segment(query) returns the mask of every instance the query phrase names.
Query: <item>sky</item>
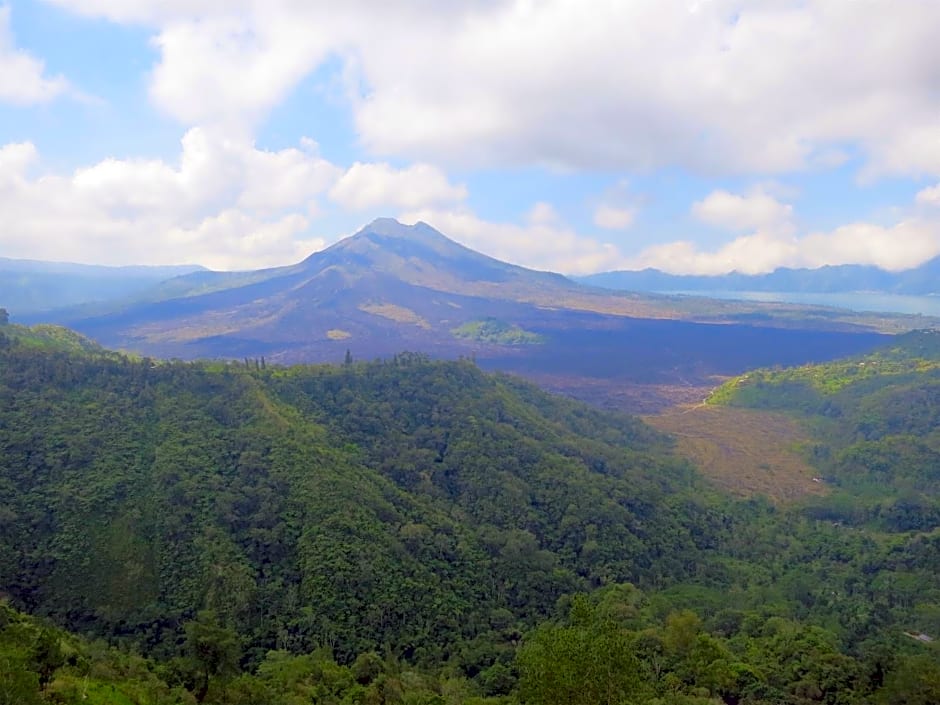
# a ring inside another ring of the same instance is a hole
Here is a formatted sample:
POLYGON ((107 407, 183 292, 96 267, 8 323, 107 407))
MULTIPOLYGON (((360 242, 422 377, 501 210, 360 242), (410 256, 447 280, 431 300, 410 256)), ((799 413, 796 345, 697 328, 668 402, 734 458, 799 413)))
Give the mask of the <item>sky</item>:
POLYGON ((104 264, 199 264, 216 269, 249 269, 293 263, 353 233, 378 216, 426 222, 468 247, 517 264, 571 274, 652 267, 672 272, 710 274, 856 263, 902 271, 940 254, 940 2, 933 0, 438 0, 9 0, 0 6, 0 256, 104 264))

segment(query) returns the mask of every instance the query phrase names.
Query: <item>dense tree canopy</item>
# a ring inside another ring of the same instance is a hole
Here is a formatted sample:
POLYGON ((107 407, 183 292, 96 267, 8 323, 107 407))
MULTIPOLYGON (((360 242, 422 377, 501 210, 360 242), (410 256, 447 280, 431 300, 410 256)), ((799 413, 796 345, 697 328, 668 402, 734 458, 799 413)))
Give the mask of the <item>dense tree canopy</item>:
POLYGON ((162 362, 113 354, 61 329, 10 326, 0 336, 0 590, 14 606, 121 649, 117 652, 0 607, 0 702, 287 703, 468 703, 487 698, 526 703, 790 703, 935 702, 940 660, 931 636, 940 636, 940 532, 930 513, 936 485, 932 367, 922 361, 895 374, 896 388, 855 369, 856 383, 818 386, 757 376, 761 397, 746 383, 722 394, 736 403, 761 403, 778 386, 828 435, 811 452, 836 490, 814 504, 789 508, 721 496, 673 454, 670 441, 635 419, 596 411, 505 376, 484 375, 471 361, 439 362, 407 353, 383 362, 283 368, 252 360, 237 364, 162 362))

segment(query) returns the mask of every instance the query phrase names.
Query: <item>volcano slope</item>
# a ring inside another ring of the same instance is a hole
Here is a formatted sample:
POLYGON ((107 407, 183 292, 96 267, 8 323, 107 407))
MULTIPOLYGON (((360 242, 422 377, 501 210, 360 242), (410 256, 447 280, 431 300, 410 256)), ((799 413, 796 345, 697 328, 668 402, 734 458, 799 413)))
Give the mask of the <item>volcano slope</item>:
POLYGON ((408 349, 441 358, 475 357, 483 366, 524 375, 544 386, 607 406, 636 412, 654 410, 677 400, 700 397, 719 380, 754 367, 823 361, 869 349, 882 339, 879 333, 923 325, 923 319, 855 314, 847 311, 775 304, 757 304, 609 291, 580 285, 558 274, 535 271, 496 260, 460 245, 422 222, 411 226, 381 218, 349 237, 293 266, 242 273, 199 272, 166 282, 136 301, 46 315, 42 320, 66 324, 109 347, 157 357, 236 359, 262 357, 277 363, 340 362, 348 349, 356 360, 387 357, 408 349))

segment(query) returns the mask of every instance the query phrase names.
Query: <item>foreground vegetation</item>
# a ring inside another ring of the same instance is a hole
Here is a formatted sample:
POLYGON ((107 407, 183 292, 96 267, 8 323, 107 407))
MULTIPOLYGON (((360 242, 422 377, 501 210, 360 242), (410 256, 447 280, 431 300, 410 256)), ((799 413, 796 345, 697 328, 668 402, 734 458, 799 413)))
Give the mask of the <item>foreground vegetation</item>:
POLYGON ((855 658, 842 651, 835 636, 825 629, 782 618, 724 610, 705 622, 689 609, 658 619, 649 599, 630 585, 611 585, 588 596, 574 596, 565 619, 545 623, 526 634, 511 660, 489 670, 484 678, 471 679, 453 668, 420 669, 389 654, 365 653, 341 665, 327 646, 302 655, 273 649, 248 673, 239 663, 244 643, 234 631, 220 626, 215 615, 203 612, 186 625, 178 655, 161 662, 74 636, 0 605, 0 705, 89 704, 193 705, 200 702, 232 705, 406 703, 417 705, 512 705, 519 703, 590 705, 601 703, 716 705, 723 703, 935 703, 940 695, 940 664, 936 647, 900 636, 890 648, 867 648, 855 658))
POLYGON ((602 413, 544 393, 511 377, 485 375, 470 362, 443 363, 408 354, 380 363, 280 368, 257 361, 194 364, 131 359, 103 350, 62 330, 5 326, 0 333, 0 590, 17 610, 0 607, 0 703, 469 703, 489 699, 509 703, 937 703, 940 663, 935 645, 915 637, 940 634, 940 533, 935 524, 891 531, 863 522, 849 526, 801 507, 790 510, 760 499, 737 500, 714 491, 673 450, 669 439, 631 418, 602 413))

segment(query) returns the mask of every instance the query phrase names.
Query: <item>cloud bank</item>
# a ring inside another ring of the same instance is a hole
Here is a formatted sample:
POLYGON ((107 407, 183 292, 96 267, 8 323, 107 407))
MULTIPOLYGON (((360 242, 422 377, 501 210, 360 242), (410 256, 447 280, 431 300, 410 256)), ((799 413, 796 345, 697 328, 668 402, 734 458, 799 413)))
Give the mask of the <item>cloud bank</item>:
MULTIPOLYGON (((940 218, 911 217, 889 226, 861 222, 848 224, 829 231, 810 232, 800 235, 792 221, 792 207, 760 191, 739 195, 723 191, 716 191, 692 206, 693 215, 703 221, 733 231, 747 231, 714 250, 703 250, 692 241, 682 240, 650 247, 628 261, 628 268, 639 269, 650 267, 677 274, 721 274, 733 271, 748 274, 767 273, 779 267, 809 268, 850 263, 877 266, 890 271, 898 271, 915 267, 940 254, 940 218)), ((930 188, 917 194, 917 203, 930 202, 934 195, 930 188)))
MULTIPOLYGON (((940 46, 933 31, 940 25, 940 3, 923 1, 737 0, 634 0, 585 6, 580 0, 471 0, 459 3, 410 0, 395 2, 300 0, 44 0, 70 12, 137 28, 149 34, 156 61, 143 78, 151 104, 185 131, 178 161, 107 159, 65 175, 47 171, 30 142, 5 146, 0 203, 12 215, 1 241, 7 252, 103 261, 165 261, 172 256, 223 268, 287 262, 321 243, 317 217, 325 208, 355 213, 383 208, 416 215, 487 252, 526 264, 572 272, 648 265, 703 272, 860 262, 894 269, 914 265, 937 253, 936 187, 923 188, 891 223, 848 223, 821 233, 801 225, 795 206, 759 189, 737 193, 725 187, 688 199, 696 225, 728 233, 726 243, 707 249, 687 237, 624 257, 644 215, 633 201, 599 195, 584 207, 584 233, 545 209, 514 224, 484 218, 467 187, 448 176, 455 170, 514 168, 617 175, 679 170, 707 179, 730 177, 759 183, 775 175, 815 173, 850 163, 857 178, 871 183, 887 177, 920 180, 940 178, 940 46), (254 138, 271 113, 317 70, 328 70, 351 117, 362 154, 350 165, 329 164, 308 146, 269 152, 255 147, 254 138)), ((0 8, 0 102, 23 105, 47 103, 71 90, 65 78, 48 75, 41 60, 15 46, 7 7, 0 8)))
POLYGON ((478 0, 458 4, 407 0, 394 3, 261 0, 51 0, 74 12, 150 27, 160 59, 151 77, 150 94, 156 105, 185 124, 255 124, 308 74, 332 57, 341 60, 359 137, 372 153, 435 163, 553 165, 568 168, 649 168, 678 165, 711 173, 772 173, 815 168, 839 162, 848 146, 863 154, 865 174, 940 174, 940 138, 936 126, 940 95, 936 89, 940 50, 934 31, 940 24, 940 4, 934 2, 751 0, 643 0, 596 4, 587 12, 581 0, 478 0))
POLYGON ((7 256, 111 264, 141 263, 172 264, 196 262, 219 269, 259 267, 295 261, 324 245, 323 239, 300 238, 309 226, 308 214, 316 213, 318 198, 340 171, 314 153, 292 148, 273 153, 242 143, 220 140, 196 127, 183 136, 178 165, 160 161, 108 159, 65 176, 44 172, 39 152, 32 143, 11 144, 0 149, 0 212, 4 212, 4 227, 0 232, 0 246, 7 256))

